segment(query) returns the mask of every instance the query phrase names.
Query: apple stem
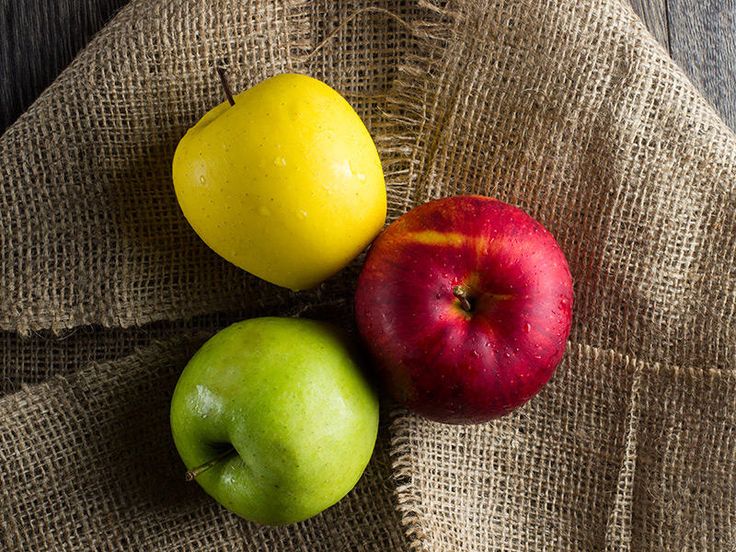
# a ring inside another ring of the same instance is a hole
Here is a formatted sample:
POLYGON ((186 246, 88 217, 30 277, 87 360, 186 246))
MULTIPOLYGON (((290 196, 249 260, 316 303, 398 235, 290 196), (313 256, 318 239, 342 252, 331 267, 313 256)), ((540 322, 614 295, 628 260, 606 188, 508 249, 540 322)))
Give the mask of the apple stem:
POLYGON ((217 456, 202 464, 186 472, 185 477, 185 481, 191 481, 223 460, 236 452, 235 447, 230 447, 217 456))
POLYGON ((231 91, 225 70, 221 67, 218 67, 217 70, 224 92, 228 102, 229 102, 230 106, 234 106, 235 102, 231 91))
POLYGON ((473 310, 469 295, 468 290, 465 286, 459 285, 453 286, 453 292, 454 296, 458 299, 463 310, 469 313, 473 310))

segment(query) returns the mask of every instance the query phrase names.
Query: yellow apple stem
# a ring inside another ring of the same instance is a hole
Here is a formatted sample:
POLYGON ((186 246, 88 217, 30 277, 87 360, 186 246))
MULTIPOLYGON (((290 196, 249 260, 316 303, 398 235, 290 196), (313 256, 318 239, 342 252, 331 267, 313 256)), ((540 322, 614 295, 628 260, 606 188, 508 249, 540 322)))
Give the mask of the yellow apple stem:
POLYGON ((453 293, 455 297, 459 300, 461 308, 466 312, 471 313, 473 309, 468 290, 465 286, 459 285, 453 287, 453 293))
POLYGON ((186 472, 185 477, 185 481, 191 481, 200 475, 228 457, 236 453, 235 447, 230 447, 217 456, 202 464, 186 472))
POLYGON ((222 67, 218 67, 217 70, 224 92, 228 102, 229 102, 230 106, 234 106, 235 102, 231 91, 225 70, 222 67))

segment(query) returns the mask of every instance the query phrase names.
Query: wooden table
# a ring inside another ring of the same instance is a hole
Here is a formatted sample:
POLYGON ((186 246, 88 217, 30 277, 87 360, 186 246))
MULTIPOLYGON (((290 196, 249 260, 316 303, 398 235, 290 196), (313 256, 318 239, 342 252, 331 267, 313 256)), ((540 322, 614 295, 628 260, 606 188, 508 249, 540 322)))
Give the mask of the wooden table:
MULTIPOLYGON (((4 0, 0 0, 0 81, 0 133, 20 114, 71 60, 77 52, 126 0, 4 0)), ((731 127, 736 129, 736 17, 736 0, 629 0, 653 33, 709 99, 731 127)))
POLYGON ((710 101, 732 129, 736 129, 736 0, 629 0, 635 10, 642 18, 649 29, 710 101))

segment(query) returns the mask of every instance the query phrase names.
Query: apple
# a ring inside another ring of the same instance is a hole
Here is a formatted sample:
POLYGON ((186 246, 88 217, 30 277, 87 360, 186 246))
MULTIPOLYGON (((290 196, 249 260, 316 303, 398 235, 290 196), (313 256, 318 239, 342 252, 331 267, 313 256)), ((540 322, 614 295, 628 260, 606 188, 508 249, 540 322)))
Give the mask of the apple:
POLYGON ((325 323, 312 320, 270 317, 247 320, 223 329, 203 345, 186 366, 176 386, 171 403, 170 420, 174 443, 188 470, 187 478, 196 480, 206 492, 226 508, 245 518, 262 524, 277 525, 300 521, 315 515, 338 501, 354 487, 369 461, 376 441, 378 422, 378 403, 376 395, 358 366, 352 346, 337 329, 325 323))
POLYGON ((232 102, 224 102, 207 113, 179 142, 173 160, 173 179, 176 195, 184 215, 199 236, 217 253, 235 265, 269 282, 295 290, 312 288, 344 267, 370 243, 383 227, 386 215, 386 191, 382 167, 375 144, 358 114, 340 94, 321 81, 300 74, 282 74, 270 78, 233 97, 226 91, 232 102))
POLYGON ((480 423, 505 414, 531 398, 549 380, 562 358, 571 326, 573 295, 572 280, 566 258, 552 235, 541 224, 518 208, 487 196, 459 196, 429 202, 414 209, 398 219, 381 234, 370 249, 358 281, 355 303, 357 324, 362 337, 376 361, 378 372, 392 396, 410 409, 432 420, 449 423, 480 423))

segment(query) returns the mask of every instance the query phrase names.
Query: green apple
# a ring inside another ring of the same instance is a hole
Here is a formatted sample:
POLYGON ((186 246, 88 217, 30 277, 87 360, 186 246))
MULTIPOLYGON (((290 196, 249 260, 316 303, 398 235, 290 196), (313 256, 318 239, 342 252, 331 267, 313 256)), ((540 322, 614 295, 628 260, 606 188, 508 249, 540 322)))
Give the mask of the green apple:
POLYGON ((174 391, 171 407, 171 425, 174 442, 189 472, 208 494, 228 509, 249 520, 270 525, 278 525, 300 521, 315 515, 337 502, 351 490, 360 478, 372 454, 378 430, 378 401, 373 389, 360 370, 352 347, 343 335, 330 325, 312 320, 270 317, 246 320, 222 330, 203 345, 186 366, 174 391))

